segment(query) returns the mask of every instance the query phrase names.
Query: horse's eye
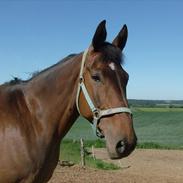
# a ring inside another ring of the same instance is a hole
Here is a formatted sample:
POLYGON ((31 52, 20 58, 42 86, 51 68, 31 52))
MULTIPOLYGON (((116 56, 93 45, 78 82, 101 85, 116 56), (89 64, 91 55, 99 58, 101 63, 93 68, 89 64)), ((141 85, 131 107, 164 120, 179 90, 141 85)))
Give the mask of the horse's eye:
POLYGON ((92 75, 92 79, 97 82, 100 82, 101 80, 99 75, 92 75))

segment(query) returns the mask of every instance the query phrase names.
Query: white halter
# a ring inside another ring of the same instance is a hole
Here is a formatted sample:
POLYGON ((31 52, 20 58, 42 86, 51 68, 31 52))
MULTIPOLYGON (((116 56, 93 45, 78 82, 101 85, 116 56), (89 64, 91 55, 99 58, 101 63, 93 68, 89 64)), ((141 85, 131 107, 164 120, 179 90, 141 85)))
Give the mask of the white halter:
POLYGON ((91 99, 84 83, 83 73, 84 67, 85 62, 88 51, 88 49, 86 49, 83 55, 81 65, 79 78, 78 91, 77 89, 76 103, 77 109, 80 115, 83 115, 80 113, 79 104, 79 96, 81 91, 81 89, 89 106, 91 111, 92 111, 93 115, 93 120, 92 127, 97 136, 101 138, 104 137, 97 126, 98 126, 101 117, 102 118, 104 116, 108 116, 112 114, 123 113, 127 113, 132 114, 132 113, 130 109, 126 107, 120 107, 112 108, 104 110, 99 110, 101 109, 96 108, 91 99))

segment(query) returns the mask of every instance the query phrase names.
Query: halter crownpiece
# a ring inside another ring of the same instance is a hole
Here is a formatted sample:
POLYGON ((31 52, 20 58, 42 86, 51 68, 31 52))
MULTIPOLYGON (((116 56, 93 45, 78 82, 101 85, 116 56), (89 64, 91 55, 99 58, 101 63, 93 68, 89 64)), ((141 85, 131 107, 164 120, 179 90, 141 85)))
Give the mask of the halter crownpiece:
POLYGON ((114 114, 123 113, 127 113, 132 114, 131 110, 129 108, 125 107, 119 107, 111 108, 103 110, 96 108, 91 99, 88 92, 86 87, 84 83, 83 73, 84 67, 85 62, 88 51, 88 49, 86 49, 83 54, 80 71, 79 78, 78 91, 77 89, 76 103, 77 109, 80 115, 82 116, 81 112, 80 114, 79 103, 79 96, 81 91, 82 91, 84 95, 88 105, 93 114, 93 120, 92 127, 94 131, 94 132, 98 137, 102 138, 104 137, 102 133, 101 133, 99 128, 98 127, 99 122, 102 117, 107 116, 114 114))

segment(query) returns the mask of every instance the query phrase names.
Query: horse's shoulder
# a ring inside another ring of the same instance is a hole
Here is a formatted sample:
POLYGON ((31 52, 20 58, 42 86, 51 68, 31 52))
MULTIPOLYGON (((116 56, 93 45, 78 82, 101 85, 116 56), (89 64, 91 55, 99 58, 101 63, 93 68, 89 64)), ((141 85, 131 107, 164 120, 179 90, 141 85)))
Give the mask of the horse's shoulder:
POLYGON ((16 119, 17 118, 18 118, 23 114, 24 116, 28 112, 28 108, 26 103, 23 89, 21 87, 11 86, 5 86, 0 88, 0 114, 2 110, 2 112, 6 113, 7 117, 11 117, 11 116, 16 119))

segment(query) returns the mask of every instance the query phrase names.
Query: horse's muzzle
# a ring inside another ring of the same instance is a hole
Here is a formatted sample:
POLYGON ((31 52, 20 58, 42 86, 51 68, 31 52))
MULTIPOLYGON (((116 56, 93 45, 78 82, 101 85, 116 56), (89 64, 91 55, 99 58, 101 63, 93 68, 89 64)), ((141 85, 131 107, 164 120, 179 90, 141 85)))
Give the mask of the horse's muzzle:
POLYGON ((109 156, 112 159, 120 159, 129 155, 135 148, 137 143, 137 140, 136 135, 133 140, 133 142, 129 143, 125 139, 121 140, 118 141, 115 146, 114 145, 112 150, 111 148, 113 147, 109 147, 107 144, 107 148, 109 156))

